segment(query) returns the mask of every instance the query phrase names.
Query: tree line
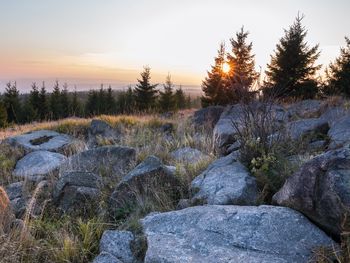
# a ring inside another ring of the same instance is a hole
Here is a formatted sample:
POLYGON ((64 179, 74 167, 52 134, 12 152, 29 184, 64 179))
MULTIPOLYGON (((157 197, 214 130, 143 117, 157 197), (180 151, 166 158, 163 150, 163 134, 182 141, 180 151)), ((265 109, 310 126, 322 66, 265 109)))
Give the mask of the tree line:
POLYGON ((346 46, 341 48, 339 57, 327 67, 323 79, 318 75, 321 65, 317 64, 317 60, 320 56, 319 45, 310 47, 306 40, 307 31, 302 24, 303 16, 298 15, 292 25, 286 30, 284 30, 284 35, 279 41, 269 63, 265 72, 265 78, 261 81, 261 72, 255 71, 255 56, 252 51, 253 45, 247 40, 249 33, 242 27, 235 37, 230 39, 231 49, 228 53, 224 43, 221 43, 213 65, 202 83, 202 89, 204 94, 201 99, 203 107, 211 105, 225 105, 239 102, 243 99, 249 99, 255 96, 271 96, 275 98, 286 99, 305 99, 335 95, 350 97, 350 40, 345 36, 346 46), (224 70, 227 64, 229 68, 228 73, 224 70))
POLYGON ((60 86, 59 81, 55 81, 52 93, 48 93, 44 81, 40 87, 34 82, 28 95, 20 95, 16 82, 12 82, 7 83, 4 94, 0 96, 0 127, 5 127, 10 124, 18 123, 21 124, 36 121, 55 120, 65 118, 72 116, 81 117, 90 117, 103 114, 123 114, 167 112, 174 111, 191 107, 192 103, 191 97, 184 92, 181 86, 176 89, 169 74, 161 91, 156 88, 160 85, 151 83, 151 68, 145 67, 137 84, 133 89, 130 85, 126 91, 120 91, 116 96, 110 85, 106 90, 102 84, 99 90, 89 90, 86 101, 83 101, 76 90, 69 92, 67 83, 60 86))

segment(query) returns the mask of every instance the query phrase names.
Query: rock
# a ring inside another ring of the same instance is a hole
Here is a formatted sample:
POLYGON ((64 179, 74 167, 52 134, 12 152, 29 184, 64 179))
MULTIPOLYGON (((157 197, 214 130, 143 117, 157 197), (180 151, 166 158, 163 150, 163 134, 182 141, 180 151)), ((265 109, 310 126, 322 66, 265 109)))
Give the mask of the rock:
POLYGON ((170 263, 191 262, 195 263, 210 262, 220 263, 235 262, 265 263, 282 262, 286 263, 307 262, 312 253, 313 248, 321 246, 338 246, 327 235, 315 226, 301 214, 289 208, 268 206, 251 207, 237 206, 198 206, 181 210, 163 213, 154 213, 141 220, 148 246, 144 262, 148 263, 165 262, 170 263))
POLYGON ((299 211, 311 219, 328 232, 339 237, 344 214, 350 206, 350 150, 347 146, 346 148, 327 152, 314 158, 303 165, 300 170, 287 179, 284 185, 273 197, 273 202, 279 205, 289 207, 299 211))
POLYGON ((324 151, 327 144, 327 141, 325 140, 316 140, 318 141, 314 141, 310 143, 309 143, 308 147, 308 151, 311 152, 324 151))
POLYGON ((292 116, 294 116, 302 118, 312 118, 319 117, 322 111, 323 106, 323 102, 319 100, 305 100, 298 102, 289 106, 288 109, 288 113, 292 116))
POLYGON ((320 118, 312 118, 310 119, 304 119, 296 121, 291 122, 287 124, 287 131, 293 140, 296 140, 301 138, 312 133, 314 133, 327 134, 327 133, 329 129, 328 121, 325 120, 320 118))
POLYGON ((7 186, 6 187, 6 192, 8 196, 9 200, 13 200, 13 199, 21 197, 23 194, 24 181, 20 181, 22 182, 16 182, 11 184, 7 186))
POLYGON ((208 107, 198 110, 194 113, 193 120, 193 122, 196 128, 208 128, 213 129, 216 124, 218 121, 225 108, 222 106, 208 106, 208 107))
POLYGON ((46 151, 35 151, 28 154, 18 161, 13 172, 13 176, 25 178, 31 181, 38 181, 42 180, 49 175, 57 171, 61 164, 68 159, 63 155, 58 153, 46 151))
POLYGON ((234 153, 221 158, 214 162, 202 173, 193 180, 191 184, 191 191, 192 193, 191 204, 199 204, 234 205, 255 205, 258 197, 258 192, 255 178, 251 176, 247 169, 238 161, 234 153))
POLYGON ((14 146, 18 146, 24 148, 27 152, 38 151, 44 151, 61 152, 73 142, 73 139, 69 136, 65 134, 61 134, 54 131, 46 130, 37 130, 39 131, 34 131, 17 136, 9 138, 8 140, 10 144, 14 146))
POLYGON ((329 147, 331 149, 339 148, 340 147, 350 142, 350 115, 344 117, 340 119, 331 126, 328 132, 328 135, 331 141, 329 147))
POLYGON ((196 149, 194 149, 190 147, 185 147, 178 149, 170 153, 170 155, 175 161, 184 163, 189 164, 195 165, 201 162, 202 161, 209 160, 210 158, 209 156, 196 149))
POLYGON ((102 178, 99 176, 89 172, 67 172, 61 176, 55 186, 53 193, 54 202, 59 206, 62 211, 66 213, 81 214, 88 214, 90 212, 95 210, 101 194, 102 182, 102 178))
MULTIPOLYGON (((134 240, 134 236, 131 232, 127 231, 108 230, 104 232, 100 241, 100 253, 106 255, 106 253, 112 256, 121 262, 126 263, 134 263, 136 260, 132 252, 131 247, 132 243, 134 240)), ((99 261, 102 262, 109 262, 107 261, 99 261)))
POLYGON ((189 199, 180 199, 176 207, 176 210, 179 210, 187 208, 191 206, 191 200, 189 199))
POLYGON ((93 263, 125 263, 121 261, 112 255, 108 253, 104 252, 100 253, 94 260, 93 263))
POLYGON ((13 212, 17 218, 21 217, 25 212, 27 203, 30 197, 26 195, 23 190, 24 190, 24 186, 25 182, 21 180, 21 182, 12 183, 5 188, 6 192, 10 201, 11 207, 13 212))
POLYGON ((129 210, 134 206, 139 198, 144 198, 155 193, 155 191, 159 191, 166 192, 171 197, 176 198, 180 195, 181 187, 180 181, 176 178, 175 173, 176 168, 174 167, 165 166, 160 159, 154 156, 150 156, 136 167, 122 179, 115 189, 110 198, 109 204, 112 217, 116 217, 120 211, 129 210))
POLYGON ((111 127, 108 123, 102 120, 97 119, 93 119, 91 122, 88 132, 89 144, 91 146, 97 146, 99 145, 101 140, 106 140, 112 144, 116 144, 119 140, 120 134, 121 133, 111 127))
POLYGON ((101 175, 107 175, 108 177, 119 178, 123 176, 130 166, 135 160, 136 153, 135 149, 127 147, 117 146, 104 146, 85 151, 69 157, 67 161, 60 167, 60 175, 71 171, 90 172, 101 175))
POLYGON ((320 117, 320 119, 327 120, 330 127, 334 125, 338 120, 345 116, 350 114, 350 111, 345 109, 342 107, 330 107, 332 108, 328 108, 320 117))

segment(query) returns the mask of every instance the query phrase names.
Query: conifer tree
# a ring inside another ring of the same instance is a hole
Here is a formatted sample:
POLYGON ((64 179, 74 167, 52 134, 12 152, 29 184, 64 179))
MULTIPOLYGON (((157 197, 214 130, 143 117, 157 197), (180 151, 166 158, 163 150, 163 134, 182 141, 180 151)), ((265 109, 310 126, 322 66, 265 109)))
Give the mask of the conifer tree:
POLYGON ((340 55, 336 58, 334 62, 330 64, 326 72, 327 78, 327 85, 325 91, 326 95, 345 95, 346 97, 350 97, 350 39, 347 37, 345 37, 346 47, 342 47, 340 50, 340 55))
POLYGON ((71 102, 70 101, 68 89, 68 85, 65 83, 64 83, 62 91, 61 89, 60 98, 61 109, 60 116, 61 114, 60 118, 66 118, 69 116, 71 105, 70 107, 71 102))
POLYGON ((175 102, 176 108, 177 110, 182 109, 184 109, 186 106, 186 98, 181 85, 180 86, 175 92, 175 102))
POLYGON ((22 108, 23 109, 22 112, 23 112, 21 120, 22 123, 30 123, 37 120, 38 118, 37 119, 38 114, 36 109, 35 109, 33 105, 30 97, 28 97, 24 99, 24 102, 22 108))
POLYGON ((2 128, 6 127, 7 123, 7 113, 6 108, 3 102, 2 101, 1 99, 0 101, 0 128, 2 128))
POLYGON ((237 102, 242 99, 242 96, 249 96, 249 92, 252 85, 257 78, 258 74, 255 69, 255 56, 252 52, 252 42, 247 43, 249 32, 244 30, 243 26, 240 31, 236 33, 236 37, 230 39, 231 44, 232 48, 232 52, 227 54, 227 59, 230 69, 228 76, 228 82, 227 95, 231 103, 237 102))
POLYGON ((164 85, 163 84, 164 91, 160 91, 159 102, 159 106, 161 111, 166 112, 174 110, 175 106, 175 101, 173 92, 173 88, 174 86, 171 80, 171 76, 169 73, 167 77, 166 76, 166 81, 164 85))
POLYGON ((70 106, 70 115, 72 116, 76 116, 81 117, 83 114, 82 110, 82 106, 78 98, 78 96, 76 88, 75 89, 72 96, 72 100, 70 106))
POLYGON ((287 30, 285 30, 285 35, 280 40, 276 47, 275 54, 271 58, 271 62, 267 65, 267 69, 266 73, 267 79, 265 83, 265 93, 271 93, 275 96, 280 97, 286 97, 311 98, 317 93, 318 85, 315 75, 321 66, 315 64, 315 63, 321 53, 318 51, 319 45, 316 45, 310 48, 305 40, 307 32, 302 24, 303 16, 298 15, 292 26, 287 30))
POLYGON ((205 107, 211 105, 224 105, 228 103, 227 95, 226 92, 226 88, 227 84, 226 77, 223 71, 223 66, 225 62, 225 58, 226 52, 224 43, 221 43, 219 48, 217 57, 215 57, 215 62, 210 71, 207 72, 207 76, 202 84, 202 89, 205 95, 201 97, 202 106, 205 107))
POLYGON ((55 120, 59 119, 62 115, 61 92, 60 90, 58 81, 56 81, 54 85, 53 91, 50 96, 49 104, 50 110, 50 114, 52 119, 55 120))
POLYGON ((116 100, 115 100, 111 86, 109 86, 107 90, 107 93, 105 97, 105 103, 104 101, 105 107, 106 114, 115 114, 116 110, 116 100))
POLYGON ((119 113, 128 114, 133 113, 135 110, 135 98, 134 93, 131 87, 127 87, 129 88, 125 91, 121 92, 118 96, 117 100, 118 110, 119 113))
MULTIPOLYGON (((35 82, 33 84, 32 82, 31 90, 29 96, 28 101, 26 101, 25 105, 27 109, 30 108, 30 109, 34 115, 35 116, 27 117, 28 120, 29 118, 31 121, 40 119, 39 108, 40 110, 40 93, 38 88, 35 82), (31 105, 26 105, 26 103, 29 104, 31 105)), ((29 114, 29 111, 25 110, 23 111, 27 114, 29 114)))
POLYGON ((99 95, 97 91, 94 90, 90 90, 88 94, 88 98, 85 107, 85 111, 87 116, 93 116, 98 114, 98 99, 99 95))
POLYGON ((40 90, 39 97, 39 103, 38 114, 41 120, 46 120, 48 116, 49 107, 48 102, 46 91, 45 83, 43 82, 42 86, 40 90))
POLYGON ((10 83, 12 82, 8 82, 6 87, 3 101, 6 109, 7 115, 7 122, 10 123, 19 123, 21 120, 22 112, 21 108, 21 104, 19 96, 19 92, 17 88, 16 82, 13 84, 10 83))
POLYGON ((148 111, 154 108, 157 97, 157 92, 156 88, 158 84, 153 85, 150 83, 151 77, 150 71, 150 67, 146 66, 148 67, 144 67, 144 71, 140 73, 142 79, 138 79, 138 83, 136 86, 134 91, 135 93, 136 107, 137 105, 138 110, 143 111, 148 111))

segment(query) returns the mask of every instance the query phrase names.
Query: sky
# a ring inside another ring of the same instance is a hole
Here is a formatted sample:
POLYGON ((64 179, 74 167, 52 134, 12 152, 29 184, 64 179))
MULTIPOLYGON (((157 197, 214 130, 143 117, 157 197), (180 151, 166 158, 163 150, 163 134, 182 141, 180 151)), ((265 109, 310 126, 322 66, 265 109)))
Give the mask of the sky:
POLYGON ((253 51, 256 55, 256 67, 263 72, 278 41, 283 36, 284 30, 291 25, 299 12, 305 15, 303 22, 308 31, 307 40, 310 45, 319 44, 322 53, 318 62, 326 65, 338 55, 340 46, 344 45, 344 35, 350 35, 350 0, 247 0, 243 1, 229 0, 99 0, 0 0, 0 92, 4 89, 6 81, 15 81, 22 92, 29 90, 31 82, 46 81, 48 89, 54 80, 68 83, 70 87, 76 85, 78 89, 97 88, 100 83, 110 84, 114 87, 123 87, 135 83, 145 64, 152 68, 152 81, 158 83, 164 82, 166 75, 170 73, 174 82, 186 86, 199 87, 216 54, 221 41, 225 41, 229 49, 229 39, 243 26, 250 32, 249 40, 253 42, 253 51))

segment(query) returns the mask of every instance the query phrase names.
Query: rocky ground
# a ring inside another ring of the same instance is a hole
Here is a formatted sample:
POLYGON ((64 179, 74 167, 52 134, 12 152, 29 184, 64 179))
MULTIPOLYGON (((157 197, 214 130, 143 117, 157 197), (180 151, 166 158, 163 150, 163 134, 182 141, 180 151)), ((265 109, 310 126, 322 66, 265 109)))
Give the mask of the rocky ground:
POLYGON ((146 117, 129 116, 113 117, 104 116, 91 120, 63 121, 54 125, 43 125, 29 132, 6 137, 1 143, 0 164, 0 212, 0 262, 89 262, 102 263, 121 262, 125 263, 140 262, 156 263, 162 262, 348 262, 349 240, 347 215, 350 204, 350 113, 347 102, 329 99, 325 101, 310 100, 284 105, 268 102, 253 102, 247 105, 239 104, 227 107, 213 106, 188 114, 146 117))

